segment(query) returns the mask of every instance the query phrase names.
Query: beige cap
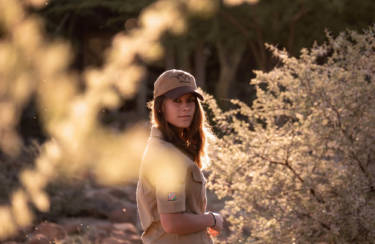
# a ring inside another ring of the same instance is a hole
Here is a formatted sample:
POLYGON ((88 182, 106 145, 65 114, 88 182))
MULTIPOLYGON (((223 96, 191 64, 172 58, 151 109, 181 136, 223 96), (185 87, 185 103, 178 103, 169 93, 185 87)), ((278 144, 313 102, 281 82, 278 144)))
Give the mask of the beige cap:
POLYGON ((203 96, 197 91, 197 87, 196 82, 194 76, 187 72, 182 70, 172 69, 164 72, 157 78, 154 84, 154 98, 163 95, 173 99, 177 98, 187 93, 192 93, 202 100, 203 100, 203 96))

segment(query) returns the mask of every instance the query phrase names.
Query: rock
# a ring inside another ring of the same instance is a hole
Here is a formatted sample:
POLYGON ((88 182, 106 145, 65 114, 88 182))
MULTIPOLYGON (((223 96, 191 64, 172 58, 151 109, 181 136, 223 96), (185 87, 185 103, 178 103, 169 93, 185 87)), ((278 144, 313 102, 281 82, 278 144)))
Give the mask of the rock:
POLYGON ((29 244, 50 244, 50 241, 45 235, 41 234, 36 234, 32 236, 29 241, 26 242, 29 244))
MULTIPOLYGON (((92 243, 103 243, 104 238, 107 243, 123 243, 121 239, 117 240, 112 235, 114 230, 118 230, 119 224, 112 224, 111 221, 92 218, 66 218, 60 220, 59 223, 65 228, 68 233, 73 234, 77 234, 82 235, 92 243), (112 239, 109 237, 113 237, 112 239)), ((120 231, 120 232, 125 233, 133 233, 133 235, 137 235, 134 231, 134 225, 132 229, 132 223, 127 223, 130 225, 124 225, 120 231), (127 232, 123 231, 127 229, 127 232), (127 228, 124 227, 127 226, 127 228)))
POLYGON ((134 224, 130 223, 116 223, 114 224, 113 225, 114 229, 120 230, 124 232, 125 233, 127 233, 132 234, 132 233, 136 234, 138 233, 136 227, 135 228, 134 224))
POLYGON ((86 234, 85 234, 90 241, 90 242, 95 243, 101 243, 100 239, 101 240, 108 237, 110 232, 111 231, 105 230, 107 229, 102 229, 99 227, 92 226, 89 230, 88 230, 86 234))
POLYGON ((119 209, 111 211, 110 210, 107 214, 107 217, 110 221, 115 222, 130 222, 134 219, 133 218, 129 213, 128 215, 126 208, 122 208, 124 209, 119 209))
POLYGON ((129 240, 132 244, 141 244, 143 243, 139 235, 132 234, 128 236, 129 240))
POLYGON ((113 237, 120 240, 128 240, 128 235, 120 230, 115 230, 117 229, 113 230, 112 229, 111 236, 112 237, 113 237))
POLYGON ((101 216, 106 217, 110 220, 114 222, 135 222, 137 219, 137 209, 136 204, 123 200, 118 199, 114 196, 109 193, 108 189, 92 189, 86 193, 86 198, 88 203, 89 209, 86 211, 92 214, 90 215, 97 216, 101 216))
POLYGON ((140 237, 140 235, 138 235, 137 231, 134 225, 130 223, 116 223, 118 224, 114 224, 114 228, 111 233, 111 237, 114 237, 118 239, 125 240, 126 240, 133 244, 138 243, 142 244, 140 237))
POLYGON ((109 237, 102 239, 101 244, 132 244, 132 243, 125 239, 121 239, 114 237, 109 237))
POLYGON ((113 196, 117 198, 117 199, 124 200, 133 201, 129 198, 133 198, 130 196, 133 194, 129 194, 129 189, 128 191, 126 186, 124 187, 112 187, 108 188, 108 192, 113 196))
POLYGON ((63 227, 57 224, 49 222, 44 222, 42 223, 35 227, 35 231, 32 233, 30 241, 33 239, 34 243, 38 243, 34 241, 39 241, 43 244, 46 239, 48 244, 49 241, 50 242, 63 239, 67 236, 67 234, 63 227))
POLYGON ((83 217, 79 218, 64 218, 60 219, 58 223, 63 227, 68 234, 77 234, 82 233, 94 228, 99 229, 108 233, 110 232, 110 231, 113 227, 111 222, 107 220, 104 220, 86 217, 83 217))
POLYGON ((122 202, 122 208, 120 209, 115 209, 111 211, 110 210, 107 214, 108 219, 112 221, 113 222, 136 222, 137 218, 137 209, 136 204, 135 204, 128 202, 122 202))
MULTIPOLYGON (((120 187, 121 191, 125 193, 126 197, 126 199, 130 201, 134 203, 136 202, 136 191, 137 183, 133 183, 122 187, 120 187)), ((121 198, 124 200, 125 200, 125 199, 121 198)))

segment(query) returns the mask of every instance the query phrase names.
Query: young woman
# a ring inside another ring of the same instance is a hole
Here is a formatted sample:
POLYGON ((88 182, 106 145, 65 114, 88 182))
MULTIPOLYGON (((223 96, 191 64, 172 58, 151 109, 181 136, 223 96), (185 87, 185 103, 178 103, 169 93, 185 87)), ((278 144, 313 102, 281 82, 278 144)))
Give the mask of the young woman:
POLYGON ((206 212, 207 199, 205 186, 206 180, 201 171, 202 161, 204 156, 205 140, 205 134, 203 126, 204 120, 204 114, 198 99, 203 99, 202 95, 198 92, 194 76, 184 71, 175 69, 166 71, 159 76, 154 84, 154 99, 152 103, 152 123, 151 134, 142 161, 137 188, 137 205, 141 224, 143 229, 142 240, 144 244, 209 244, 213 243, 209 233, 214 231, 220 232, 223 227, 223 217, 218 213, 206 212))

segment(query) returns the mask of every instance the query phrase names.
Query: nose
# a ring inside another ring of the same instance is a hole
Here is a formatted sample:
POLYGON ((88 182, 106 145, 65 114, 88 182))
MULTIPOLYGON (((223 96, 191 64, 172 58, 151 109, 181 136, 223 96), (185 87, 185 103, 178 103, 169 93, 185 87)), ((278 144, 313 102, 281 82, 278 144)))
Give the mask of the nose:
POLYGON ((184 104, 183 102, 183 110, 186 111, 190 110, 190 104, 185 102, 184 104))

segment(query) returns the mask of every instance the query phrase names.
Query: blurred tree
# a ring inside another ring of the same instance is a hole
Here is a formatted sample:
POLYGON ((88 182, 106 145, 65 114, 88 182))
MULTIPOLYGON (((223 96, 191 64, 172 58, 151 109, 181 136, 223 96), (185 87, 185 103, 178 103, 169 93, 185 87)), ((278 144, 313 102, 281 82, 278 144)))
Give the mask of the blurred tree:
MULTIPOLYGON (((214 16, 202 19, 202 16, 191 17, 189 31, 181 37, 175 38, 174 42, 168 42, 168 45, 179 47, 174 51, 183 53, 184 61, 174 62, 169 61, 167 67, 181 67, 196 73, 205 88, 207 82, 214 83, 210 87, 217 86, 213 90, 218 99, 235 95, 234 86, 236 79, 247 80, 251 72, 243 74, 236 74, 241 62, 248 66, 248 70, 255 69, 267 71, 273 68, 276 63, 271 54, 265 47, 265 42, 287 48, 288 53, 294 56, 298 54, 302 47, 311 46, 314 41, 323 42, 325 38, 324 30, 327 29, 336 34, 348 28, 356 30, 366 27, 374 22, 375 3, 371 0, 357 1, 340 0, 332 1, 319 0, 315 1, 302 0, 292 1, 261 0, 256 4, 243 4, 236 6, 219 5, 218 11, 214 16), (212 57, 218 60, 214 70, 198 71, 207 69, 209 60, 204 51, 202 53, 202 47, 211 51, 207 53, 216 53, 212 57), (215 80, 207 80, 206 74, 216 72, 220 70, 219 74, 215 80), (252 61, 243 59, 245 52, 250 52, 252 61), (240 77, 247 74, 246 79, 240 77), (207 65, 205 69, 201 67, 207 65)), ((170 51, 170 55, 177 55, 170 51)))
MULTIPOLYGON (((335 34, 348 28, 355 30, 359 30, 371 24, 375 21, 374 15, 372 14, 375 10, 375 4, 372 0, 356 1, 341 0, 333 1, 326 1, 320 0, 316 1, 302 0, 294 1, 280 0, 262 0, 253 5, 245 4, 234 7, 222 7, 219 12, 219 23, 218 34, 215 43, 219 43, 220 36, 224 36, 233 42, 227 46, 231 48, 226 52, 233 55, 224 55, 228 60, 232 56, 236 55, 234 51, 242 46, 245 40, 246 45, 246 49, 250 50, 251 56, 255 61, 255 65, 249 68, 266 71, 272 69, 276 63, 270 52, 267 51, 264 45, 266 43, 270 43, 287 49, 288 53, 294 56, 298 54, 301 48, 312 45, 314 41, 322 42, 325 38, 323 30, 327 29, 335 34)), ((232 72, 236 71, 236 58, 230 61, 228 66, 223 58, 219 58, 221 73, 216 94, 222 97, 227 97, 229 94, 228 84, 224 85, 226 82, 231 83, 236 79, 235 73, 231 75, 225 70, 229 65, 232 72)), ((219 57, 222 52, 218 47, 219 57)))
MULTIPOLYGON (((207 11, 212 8, 208 2, 201 8, 197 8, 195 2, 159 1, 146 9, 139 16, 139 27, 128 33, 118 33, 107 52, 103 65, 99 67, 89 67, 78 74, 71 71, 70 60, 72 53, 69 44, 46 36, 43 30, 42 22, 36 15, 30 15, 26 7, 30 4, 45 5, 45 0, 13 1, 0 0, 0 28, 4 35, 0 41, 0 115, 0 160, 6 159, 3 154, 15 158, 24 146, 16 129, 22 110, 30 100, 32 96, 36 96, 36 102, 41 118, 42 127, 48 134, 47 139, 38 149, 38 155, 30 167, 22 168, 18 177, 20 184, 9 196, 9 204, 0 205, 0 242, 13 235, 19 230, 29 227, 35 219, 34 209, 46 213, 50 208, 50 200, 46 190, 48 184, 63 175, 70 176, 76 179, 84 179, 89 175, 100 184, 111 185, 129 183, 137 178, 139 165, 146 138, 145 131, 142 126, 121 131, 105 127, 98 118, 103 108, 116 109, 122 103, 121 98, 130 98, 136 94, 138 82, 142 79, 145 69, 140 60, 151 62, 160 58, 164 51, 160 43, 160 36, 168 30, 172 33, 181 33, 185 28, 185 18, 184 9, 193 12, 207 11), (82 80, 85 90, 78 86, 78 80, 82 80)), ((0 175, 1 181, 7 183, 13 179, 0 175)), ((157 157, 163 162, 164 153, 158 150, 157 157)), ((6 176, 9 172, 0 172, 6 176)))
MULTIPOLYGON (((242 4, 235 6, 226 6, 220 0, 215 0, 219 9, 214 15, 189 15, 189 31, 179 37, 173 36, 164 39, 164 44, 168 50, 163 63, 153 64, 161 70, 167 68, 176 67, 188 70, 195 74, 199 83, 204 87, 212 88, 216 95, 221 98, 232 96, 239 92, 229 88, 235 87, 236 80, 247 81, 252 69, 265 70, 271 70, 277 62, 265 48, 263 44, 268 43, 284 47, 292 55, 297 55, 302 47, 311 46, 314 41, 322 42, 325 38, 324 30, 328 28, 334 35, 346 29, 358 30, 374 23, 375 2, 371 0, 354 1, 346 0, 318 1, 300 0, 295 1, 281 0, 261 0, 255 4, 242 4), (249 72, 237 73, 239 66, 248 67, 249 72), (243 60, 245 52, 250 53, 251 60, 243 60), (219 75, 210 74, 219 70, 219 75)), ((78 48, 76 52, 83 52, 85 44, 78 45, 86 38, 81 35, 102 36, 106 33, 108 41, 114 33, 126 30, 137 24, 136 18, 145 7, 154 2, 154 0, 130 1, 113 0, 109 1, 93 0, 51 0, 47 6, 41 12, 48 20, 48 28, 51 33, 61 34, 72 40, 78 48)), ((103 52, 103 48, 92 48, 92 52, 103 52)), ((77 65, 82 68, 86 62, 81 60, 77 65)))
POLYGON ((115 34, 121 31, 129 30, 137 26, 137 18, 142 10, 155 1, 151 0, 124 1, 118 0, 103 1, 101 0, 84 0, 80 1, 68 0, 50 0, 47 6, 42 9, 38 10, 38 13, 45 17, 48 21, 46 21, 46 28, 48 32, 54 36, 60 36, 69 39, 73 45, 77 54, 76 59, 75 67, 81 69, 88 65, 102 65, 104 49, 109 47, 110 41, 115 34), (94 49, 86 52, 98 52, 94 55, 90 55, 99 60, 84 61, 84 55, 85 45, 89 45, 92 39, 97 42, 96 46, 94 42, 94 49))

